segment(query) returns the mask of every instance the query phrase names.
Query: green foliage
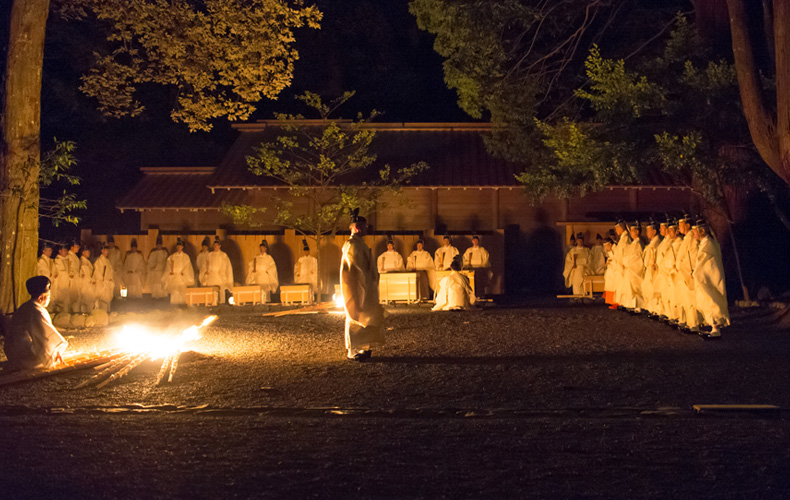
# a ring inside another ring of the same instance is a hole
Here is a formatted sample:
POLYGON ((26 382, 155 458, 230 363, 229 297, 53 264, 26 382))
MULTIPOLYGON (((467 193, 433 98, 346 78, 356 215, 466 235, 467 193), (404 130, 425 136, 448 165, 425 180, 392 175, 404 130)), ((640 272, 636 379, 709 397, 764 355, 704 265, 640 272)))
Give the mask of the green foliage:
POLYGON ((53 225, 57 227, 62 223, 78 224, 79 218, 72 212, 76 210, 87 209, 87 204, 85 200, 79 200, 75 194, 63 189, 62 193, 57 192, 62 185, 71 186, 79 185, 81 178, 71 173, 73 168, 76 164, 74 153, 76 147, 73 142, 54 139, 54 149, 42 155, 39 167, 39 183, 42 190, 38 208, 40 217, 50 219, 53 225), (54 197, 46 196, 49 192, 53 193, 54 197))
POLYGON ((241 225, 246 225, 252 227, 259 227, 263 225, 258 216, 256 215, 265 213, 265 207, 253 207, 249 205, 235 205, 223 202, 220 208, 220 212, 231 218, 234 224, 241 225))
POLYGON ((531 196, 538 199, 552 193, 567 197, 573 194, 583 194, 589 190, 601 189, 615 178, 624 181, 633 179, 633 167, 628 163, 623 163, 623 158, 628 159, 628 153, 619 149, 623 146, 594 138, 595 125, 572 122, 566 119, 553 126, 536 120, 537 127, 544 136, 544 145, 551 154, 535 162, 535 168, 528 169, 516 176, 517 180, 523 184, 531 196))
POLYGON ((575 96, 587 100, 601 119, 630 118, 638 118, 650 111, 660 111, 665 105, 664 90, 657 85, 649 82, 645 76, 635 74, 626 71, 624 60, 609 60, 601 57, 598 46, 594 44, 585 63, 586 74, 590 80, 590 90, 576 89, 575 96))
POLYGON ((599 188, 610 183, 621 183, 629 178, 638 181, 650 169, 662 171, 678 183, 690 187, 702 196, 709 206, 728 219, 732 219, 727 202, 728 187, 760 184, 764 170, 754 152, 736 146, 750 141, 740 105, 735 68, 726 61, 713 61, 684 18, 679 17, 661 55, 641 62, 642 73, 628 68, 624 61, 603 58, 597 47, 593 47, 585 65, 589 85, 575 94, 586 101, 594 113, 589 123, 566 120, 557 125, 540 125, 545 145, 551 152, 551 163, 538 165, 519 177, 530 192, 555 192, 563 195, 599 188))
POLYGON ((114 48, 110 53, 96 55, 96 65, 83 79, 82 91, 98 100, 101 112, 114 117, 139 115, 145 107, 134 97, 139 87, 148 84, 168 86, 175 91, 176 104, 171 113, 172 120, 187 124, 192 131, 211 129, 211 120, 224 116, 231 120, 246 120, 255 109, 255 104, 263 98, 274 99, 291 81, 298 53, 294 47, 294 30, 305 26, 318 29, 322 14, 315 6, 304 6, 303 0, 176 0, 164 2, 157 0, 70 0, 62 2, 61 12, 67 17, 81 19, 92 15, 110 28, 108 40, 114 48))
MULTIPOLYGON (((401 188, 428 166, 422 162, 394 170, 387 164, 374 171, 372 167, 378 158, 369 150, 377 132, 367 124, 378 114, 375 110, 368 117, 358 116, 356 120, 333 120, 331 115, 355 93, 349 92, 326 104, 316 93, 307 92, 297 98, 318 114, 320 119, 306 124, 302 115, 276 114, 281 135, 257 147, 253 155, 247 157, 248 168, 253 173, 287 187, 288 197, 274 196, 277 211, 273 222, 306 234, 332 234, 339 229, 346 213, 358 206, 364 214, 382 207, 381 198, 385 193, 399 193, 401 188), (309 210, 295 206, 293 200, 308 200, 309 210)), ((253 222, 257 208, 230 207, 225 213, 234 217, 234 221, 242 223, 253 222)))

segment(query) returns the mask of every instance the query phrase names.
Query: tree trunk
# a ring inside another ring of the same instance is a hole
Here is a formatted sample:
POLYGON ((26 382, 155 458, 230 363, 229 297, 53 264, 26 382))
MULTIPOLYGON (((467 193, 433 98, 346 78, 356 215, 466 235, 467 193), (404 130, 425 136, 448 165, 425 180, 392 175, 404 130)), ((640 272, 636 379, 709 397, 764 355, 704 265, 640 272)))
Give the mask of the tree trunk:
POLYGON ((777 115, 776 127, 779 146, 779 166, 774 169, 785 182, 790 184, 790 2, 786 0, 774 0, 774 49, 776 73, 777 115))
MULTIPOLYGON (((790 175, 784 172, 780 160, 780 154, 776 120, 771 114, 762 86, 753 52, 753 46, 746 13, 745 0, 727 0, 729 13, 734 57, 742 104, 752 139, 761 156, 771 169, 779 175, 786 183, 790 184, 790 175)), ((782 54, 777 44, 775 57, 777 62, 777 95, 787 93, 790 89, 784 90, 780 87, 779 74, 780 58, 790 56, 788 53, 782 54)), ((790 22, 786 19, 775 24, 775 36, 778 41, 781 30, 776 28, 790 22)), ((777 4, 787 3, 783 0, 780 0, 775 3, 774 19, 784 19, 780 16, 782 9, 776 9, 777 4)))
POLYGON ((0 313, 11 313, 28 297, 25 287, 25 280, 34 275, 37 256, 38 237, 39 173, 40 152, 39 147, 41 84, 45 33, 50 0, 14 0, 10 20, 2 120, 2 147, 0 157, 0 313))

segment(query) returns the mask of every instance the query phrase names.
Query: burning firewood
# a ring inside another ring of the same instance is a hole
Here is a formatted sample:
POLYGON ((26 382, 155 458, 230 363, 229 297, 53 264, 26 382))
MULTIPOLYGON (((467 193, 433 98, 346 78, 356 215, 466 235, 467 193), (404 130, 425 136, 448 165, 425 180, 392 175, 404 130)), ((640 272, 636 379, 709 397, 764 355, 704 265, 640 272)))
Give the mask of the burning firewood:
POLYGON ((169 373, 168 382, 172 382, 178 363, 179 357, 186 343, 200 338, 199 331, 216 320, 218 316, 208 316, 201 324, 192 326, 182 331, 179 336, 165 337, 154 335, 140 327, 125 327, 121 334, 121 344, 122 357, 111 362, 104 362, 100 367, 102 371, 91 378, 79 384, 74 388, 82 388, 93 384, 99 390, 112 382, 121 378, 148 359, 154 360, 164 358, 156 380, 156 385, 165 382, 165 375, 169 373))

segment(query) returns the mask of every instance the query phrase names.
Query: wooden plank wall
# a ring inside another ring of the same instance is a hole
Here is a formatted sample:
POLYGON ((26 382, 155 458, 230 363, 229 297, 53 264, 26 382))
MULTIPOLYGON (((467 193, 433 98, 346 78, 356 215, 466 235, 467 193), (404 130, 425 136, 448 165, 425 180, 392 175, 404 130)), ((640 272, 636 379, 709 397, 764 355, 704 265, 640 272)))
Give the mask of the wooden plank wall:
MULTIPOLYGON (((163 246, 172 254, 179 236, 185 243, 185 251, 192 259, 194 265, 203 240, 207 235, 212 242, 219 236, 223 249, 228 255, 234 270, 234 281, 238 284, 245 284, 249 261, 258 253, 261 240, 267 239, 269 251, 276 263, 281 284, 293 283, 294 264, 303 254, 303 237, 288 229, 282 234, 263 233, 255 234, 234 234, 219 230, 215 233, 181 234, 162 234, 163 246)), ((325 284, 325 294, 339 281, 339 269, 342 247, 349 236, 339 235, 332 240, 323 238, 320 256, 321 275, 325 284)), ((481 244, 489 251, 494 275, 490 289, 491 294, 504 294, 503 270, 504 256, 504 231, 495 231, 481 234, 481 244)), ((400 252, 405 262, 408 256, 416 247, 416 242, 422 237, 425 241, 425 249, 433 254, 442 242, 442 235, 435 235, 433 231, 426 231, 421 234, 391 234, 396 250, 400 252)), ((154 247, 158 231, 154 229, 142 234, 113 235, 116 245, 125 254, 131 247, 131 238, 137 238, 138 248, 146 258, 154 247)), ((386 250, 387 234, 374 234, 364 237, 375 258, 386 250)), ((457 234, 452 236, 454 244, 462 254, 471 244, 472 234, 457 234)), ((105 241, 108 235, 94 235, 88 230, 83 230, 81 241, 97 245, 105 241)), ((316 254, 314 237, 307 237, 312 256, 316 254)))

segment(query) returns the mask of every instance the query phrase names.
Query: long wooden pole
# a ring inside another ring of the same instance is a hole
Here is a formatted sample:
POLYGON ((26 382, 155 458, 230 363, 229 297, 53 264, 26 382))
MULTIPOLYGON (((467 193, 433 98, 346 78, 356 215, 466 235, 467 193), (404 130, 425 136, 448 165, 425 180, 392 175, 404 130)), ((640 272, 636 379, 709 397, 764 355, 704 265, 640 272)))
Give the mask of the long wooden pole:
POLYGON ((125 376, 133 369, 147 359, 150 354, 146 353, 138 356, 114 373, 108 378, 96 386, 97 389, 101 389, 111 382, 119 379, 125 376))
POLYGON ((75 386, 75 389, 79 389, 99 382, 116 371, 122 366, 130 361, 132 354, 127 354, 108 363, 103 364, 106 368, 92 377, 75 386))
POLYGON ((5 375, 0 376, 0 386, 39 379, 88 368, 101 364, 106 362, 114 357, 118 356, 118 354, 113 354, 86 359, 58 368, 46 370, 25 370, 5 375))

